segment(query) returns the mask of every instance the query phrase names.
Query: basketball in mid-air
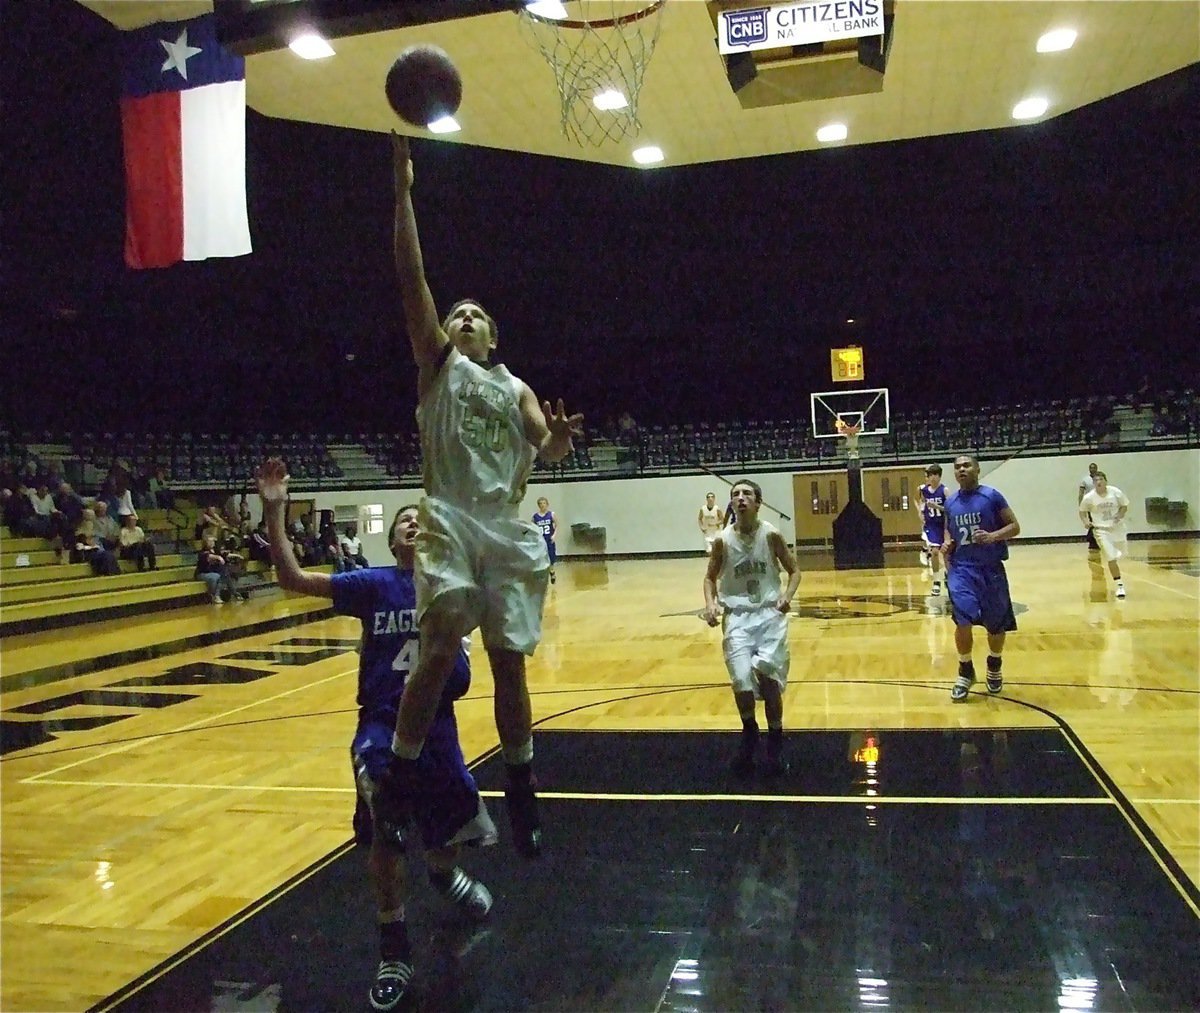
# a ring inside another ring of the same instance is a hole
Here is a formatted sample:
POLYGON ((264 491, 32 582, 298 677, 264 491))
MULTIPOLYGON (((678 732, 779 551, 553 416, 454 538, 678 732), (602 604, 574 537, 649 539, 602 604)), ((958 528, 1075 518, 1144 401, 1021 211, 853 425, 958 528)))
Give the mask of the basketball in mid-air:
POLYGON ((387 75, 385 89, 389 103, 400 118, 411 125, 423 127, 442 117, 453 115, 459 107, 462 96, 462 79, 457 69, 445 51, 434 45, 414 45, 403 50, 393 63, 387 75))

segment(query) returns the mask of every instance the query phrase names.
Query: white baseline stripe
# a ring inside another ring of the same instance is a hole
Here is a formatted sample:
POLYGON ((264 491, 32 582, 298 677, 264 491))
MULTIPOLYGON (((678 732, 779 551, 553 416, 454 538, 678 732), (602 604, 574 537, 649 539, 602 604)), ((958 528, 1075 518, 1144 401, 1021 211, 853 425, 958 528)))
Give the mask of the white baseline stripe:
MULTIPOLYGON (((620 801, 641 802, 768 802, 791 803, 804 802, 850 804, 880 804, 913 803, 947 805, 1044 805, 1067 804, 1115 805, 1114 799, 1097 798, 987 797, 958 798, 919 796, 866 796, 768 795, 732 794, 647 794, 623 793, 549 792, 538 792, 538 800, 620 801)), ((480 791, 481 796, 491 798, 503 797, 503 791, 480 791)))
MULTIPOLYGON (((540 800, 660 802, 741 802, 869 804, 1002 805, 1049 805, 1056 804, 1115 805, 1115 801, 1108 798, 978 797, 960 798, 915 796, 840 796, 715 794, 711 795, 677 794, 649 795, 621 793, 542 792, 537 795, 540 800)), ((154 789, 355 794, 356 787, 157 782, 49 779, 44 777, 38 784, 62 786, 154 789)), ((503 798, 503 791, 488 790, 479 792, 484 797, 503 798)))

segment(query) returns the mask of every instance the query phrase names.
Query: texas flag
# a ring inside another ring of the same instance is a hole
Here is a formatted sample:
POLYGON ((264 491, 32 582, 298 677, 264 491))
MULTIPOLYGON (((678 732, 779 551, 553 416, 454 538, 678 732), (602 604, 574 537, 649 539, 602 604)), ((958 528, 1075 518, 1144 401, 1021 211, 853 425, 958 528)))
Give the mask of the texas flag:
POLYGON ((218 43, 212 14, 186 21, 156 24, 122 33, 124 65, 121 107, 127 197, 125 261, 132 268, 164 267, 179 262, 245 255, 251 251, 245 188, 245 60, 224 50, 218 43))

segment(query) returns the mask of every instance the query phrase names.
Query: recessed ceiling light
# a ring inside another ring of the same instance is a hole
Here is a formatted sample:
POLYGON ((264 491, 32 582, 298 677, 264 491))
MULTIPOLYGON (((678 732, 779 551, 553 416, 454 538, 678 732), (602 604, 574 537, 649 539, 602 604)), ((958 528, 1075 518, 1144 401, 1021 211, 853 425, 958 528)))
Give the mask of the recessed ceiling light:
POLYGON ((1034 119, 1043 115, 1048 107, 1048 102, 1044 97, 1036 96, 1023 99, 1014 106, 1012 112, 1012 117, 1019 120, 1034 119))
POLYGON ((561 0, 531 0, 525 4, 527 10, 532 14, 554 20, 565 20, 568 15, 565 7, 561 0))
POLYGON ((1038 39, 1036 47, 1038 53, 1056 52, 1066 50, 1072 47, 1077 37, 1077 33, 1074 29, 1066 28, 1051 30, 1044 34, 1038 39))
POLYGON ((593 104, 599 111, 610 111, 625 108, 628 104, 626 96, 618 90, 609 88, 593 96, 593 104))
POLYGON ((823 143, 827 143, 845 140, 848 135, 847 127, 843 124, 839 123, 832 123, 819 128, 816 134, 818 141, 823 143))
POLYGON ((433 133, 440 134, 460 131, 461 125, 455 120, 453 116, 443 116, 427 124, 427 128, 433 133))
POLYGON ((664 155, 662 149, 657 146, 645 146, 634 150, 632 155, 636 163, 643 165, 648 165, 657 163, 663 161, 664 155))
POLYGON ((293 38, 288 47, 297 55, 304 59, 311 60, 327 58, 336 54, 328 42, 320 35, 314 32, 306 32, 293 38))

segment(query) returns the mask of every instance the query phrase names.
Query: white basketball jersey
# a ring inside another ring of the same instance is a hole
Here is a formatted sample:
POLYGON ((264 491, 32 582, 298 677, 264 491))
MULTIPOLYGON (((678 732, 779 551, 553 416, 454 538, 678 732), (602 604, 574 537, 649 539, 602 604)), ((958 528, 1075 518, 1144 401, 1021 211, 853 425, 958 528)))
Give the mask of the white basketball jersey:
POLYGON ((416 410, 423 456, 423 484, 427 494, 467 508, 480 503, 514 507, 522 501, 536 452, 526 437, 519 404, 522 383, 502 365, 485 368, 453 348, 416 410))
POLYGON ((768 543, 768 536, 777 531, 770 523, 759 520, 756 530, 744 536, 735 526, 726 527, 719 535, 725 546, 725 556, 718 582, 718 600, 727 610, 747 610, 775 604, 780 596, 779 565, 768 543))
POLYGON ((723 513, 721 509, 715 506, 711 509, 704 505, 701 509, 701 515, 704 533, 707 535, 713 535, 721 529, 723 520, 723 513))
POLYGON ((1129 507, 1129 500, 1120 489, 1110 484, 1107 488, 1107 494, 1102 497, 1096 489, 1085 494, 1079 505, 1081 511, 1090 513, 1093 526, 1101 530, 1110 530, 1123 529, 1124 519, 1117 521, 1117 514, 1122 506, 1129 507))

